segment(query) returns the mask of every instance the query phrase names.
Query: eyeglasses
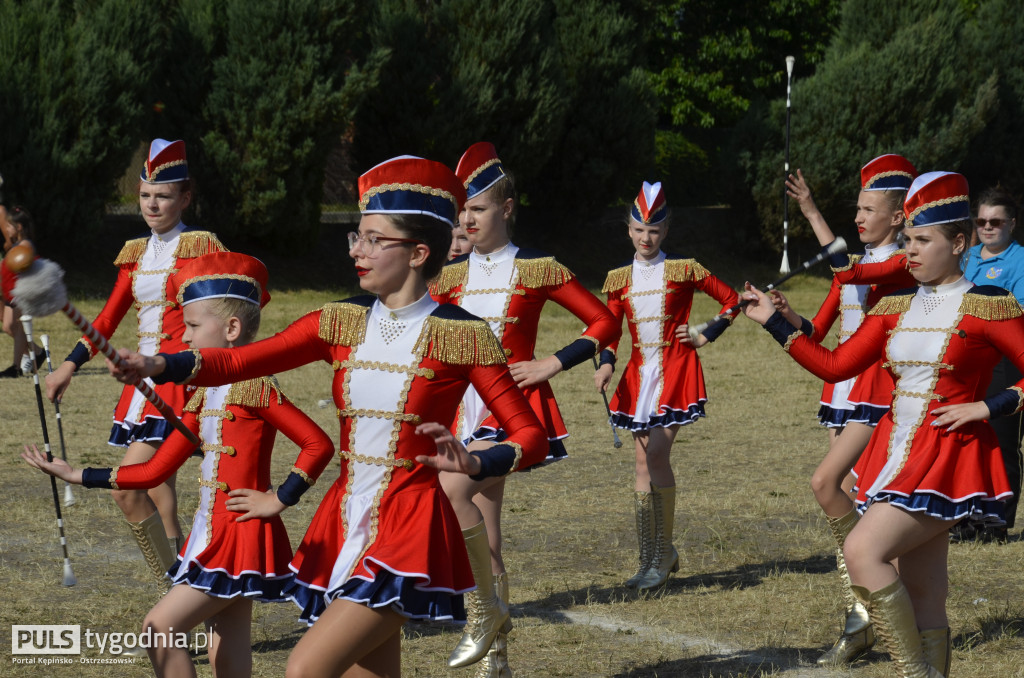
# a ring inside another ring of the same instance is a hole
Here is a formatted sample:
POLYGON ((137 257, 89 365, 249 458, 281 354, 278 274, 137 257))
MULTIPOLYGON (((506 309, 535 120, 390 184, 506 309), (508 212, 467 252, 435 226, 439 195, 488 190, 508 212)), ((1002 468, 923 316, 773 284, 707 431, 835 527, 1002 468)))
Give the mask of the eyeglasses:
POLYGON ((354 251, 358 243, 361 247, 363 255, 369 258, 378 257, 383 248, 381 243, 386 242, 393 242, 407 244, 423 244, 422 240, 417 239, 386 237, 371 233, 362 237, 355 231, 348 233, 349 252, 354 251))
POLYGON ((988 224, 995 228, 1001 228, 1008 220, 1004 218, 996 218, 990 219, 976 218, 975 221, 977 228, 984 228, 988 224))

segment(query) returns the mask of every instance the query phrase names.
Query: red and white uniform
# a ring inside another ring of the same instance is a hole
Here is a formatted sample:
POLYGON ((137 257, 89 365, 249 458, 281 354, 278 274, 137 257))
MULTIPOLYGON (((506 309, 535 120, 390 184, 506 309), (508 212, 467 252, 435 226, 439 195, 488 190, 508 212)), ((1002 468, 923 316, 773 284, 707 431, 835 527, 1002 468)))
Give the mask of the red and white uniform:
MULTIPOLYGON (((707 399, 703 374, 697 352, 690 344, 680 342, 675 335, 678 326, 688 323, 694 291, 699 289, 721 303, 723 312, 738 302, 738 293, 694 260, 661 253, 651 262, 634 259, 630 265, 609 272, 603 290, 608 296, 608 306, 619 325, 626 318, 632 340, 630 357, 610 403, 613 425, 635 431, 692 423, 704 415, 704 404, 707 399)), ((617 339, 607 348, 614 353, 618 343, 617 339)))
MULTIPOLYGON (((994 522, 1002 521, 1002 500, 1011 494, 996 436, 988 422, 970 422, 951 432, 933 426, 932 410, 943 405, 983 401, 993 368, 1003 354, 1019 368, 1024 368, 1024 319, 1013 296, 995 287, 976 288, 964 278, 950 284, 891 295, 878 302, 852 337, 831 352, 801 334, 781 337, 778 326, 772 330, 776 338, 787 343, 789 353, 804 367, 825 380, 837 381, 861 373, 882 357, 895 385, 892 407, 878 425, 854 470, 858 478, 858 505, 863 509, 875 501, 888 501, 905 509, 949 520, 967 517, 994 522)), ((1013 387, 1024 403, 1024 379, 1013 387)))
MULTIPOLYGON (((272 376, 228 385, 199 389, 186 405, 181 421, 202 439, 203 460, 200 465, 198 506, 189 537, 169 575, 175 584, 183 583, 214 596, 228 598, 241 595, 267 601, 286 601, 281 589, 293 578, 288 566, 293 551, 281 517, 235 522, 239 514, 224 507, 231 489, 253 489, 263 493, 271 487, 270 461, 278 429, 302 449, 292 470, 312 485, 332 459, 334 449, 329 438, 316 424, 284 397, 272 376)), ((189 458, 195 449, 181 433, 173 432, 148 462, 114 468, 104 486, 120 489, 147 489, 167 480, 189 458)))
MULTIPOLYGON (((188 348, 181 340, 184 330, 181 308, 167 290, 168 278, 183 267, 187 260, 213 252, 227 251, 215 235, 209 232, 192 230, 180 224, 168 233, 127 241, 114 263, 118 268, 118 276, 109 298, 92 324, 100 334, 109 340, 130 308, 136 308, 138 328, 138 353, 149 356, 162 352, 174 353, 188 348)), ((160 441, 166 439, 172 427, 133 385, 125 385, 115 409, 109 444, 124 447, 135 441, 160 441)), ((183 388, 172 383, 153 387, 157 394, 177 413, 186 404, 183 388)), ((97 350, 84 336, 67 358, 80 366, 96 354, 97 350)))
POLYGON ((302 619, 312 623, 332 600, 342 598, 376 607, 389 605, 407 617, 445 619, 462 614, 450 598, 474 587, 459 523, 439 483, 437 470, 415 463, 415 456, 436 454, 434 441, 413 431, 420 422, 452 422, 467 385, 472 384, 510 435, 505 443, 516 450, 517 464, 530 465, 542 459, 546 451, 542 429, 511 378, 499 346, 484 323, 455 307, 440 306, 427 295, 404 309, 390 310, 370 295, 330 304, 301 318, 271 338, 236 349, 204 349, 192 383, 209 384, 287 370, 319 359, 334 366, 333 394, 340 422, 341 475, 322 501, 290 565, 297 578, 288 595, 303 609, 302 619))
MULTIPOLYGON (((828 295, 812 321, 815 341, 821 342, 837 318, 839 322, 838 341, 843 344, 863 322, 866 312, 880 299, 891 292, 918 285, 907 269, 905 252, 895 242, 878 248, 866 248, 865 255, 850 255, 848 265, 833 269, 834 275, 828 295)), ((821 424, 830 428, 841 428, 851 422, 876 425, 891 403, 892 380, 878 363, 856 377, 834 384, 824 383, 818 415, 821 424)))
MULTIPOLYGON (((431 294, 439 302, 456 304, 486 321, 504 349, 509 363, 533 360, 542 308, 549 299, 569 310, 587 326, 580 338, 593 342, 595 354, 615 337, 618 331, 607 308, 575 278, 573 274, 549 255, 536 250, 520 248, 510 243, 497 252, 482 255, 472 251, 448 263, 431 287, 431 294)), ((545 382, 521 389, 546 430, 549 443, 548 461, 563 458, 567 454, 561 442, 568 434, 550 384, 545 382)), ((504 432, 476 391, 470 388, 464 398, 453 431, 461 440, 482 439, 504 440, 504 432)), ((520 471, 529 466, 520 464, 520 471)))

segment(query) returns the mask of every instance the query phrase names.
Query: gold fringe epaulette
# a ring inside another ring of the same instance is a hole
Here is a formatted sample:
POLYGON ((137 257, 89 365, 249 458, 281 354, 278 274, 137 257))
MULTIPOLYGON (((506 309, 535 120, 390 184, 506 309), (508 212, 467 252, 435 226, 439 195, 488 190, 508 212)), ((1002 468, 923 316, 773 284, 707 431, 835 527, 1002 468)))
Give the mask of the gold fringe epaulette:
POLYGON ((274 376, 264 376, 258 378, 234 383, 230 386, 228 394, 225 399, 225 405, 239 405, 252 408, 265 408, 270 406, 271 398, 276 398, 277 404, 281 404, 283 398, 278 382, 274 376))
POLYGON ((199 387, 189 400, 183 409, 185 411, 195 413, 201 411, 206 394, 206 387, 199 387))
POLYGON ((468 259, 461 262, 444 266, 440 274, 429 283, 429 290, 432 295, 440 294, 441 295, 447 294, 453 289, 467 280, 468 276, 468 259))
POLYGON ((140 261, 145 252, 149 238, 145 237, 131 240, 126 242, 113 262, 115 266, 120 266, 134 264, 140 261))
POLYGON ((228 251, 226 247, 221 243, 215 234, 205 231, 187 231, 180 234, 175 252, 175 258, 195 258, 210 253, 228 251))
POLYGON ((319 337, 332 345, 354 346, 364 341, 367 319, 368 307, 355 304, 341 302, 339 303, 329 303, 320 308, 321 312, 319 328, 319 337))
POLYGON ((439 318, 430 315, 424 324, 424 328, 414 350, 419 353, 425 350, 424 356, 449 364, 462 365, 489 365, 504 364, 506 360, 504 351, 487 323, 480 320, 458 320, 439 318))
POLYGON ((848 262, 845 266, 839 267, 830 267, 833 273, 849 271, 855 264, 859 263, 863 255, 859 254, 848 254, 848 262))
POLYGON ((552 257, 545 257, 536 259, 515 259, 514 264, 518 272, 519 281, 524 287, 532 289, 548 286, 559 285, 569 281, 574 277, 571 271, 552 257))
POLYGON ((1002 296, 991 296, 966 292, 960 305, 960 312, 965 315, 969 315, 983 320, 992 321, 1008 320, 1020 317, 1022 313, 1020 305, 1010 292, 1002 296))
POLYGON ((632 264, 612 270, 608 272, 602 289, 602 293, 606 293, 620 290, 627 286, 631 281, 632 264))
POLYGON ((902 314, 909 310, 914 294, 901 294, 899 295, 892 295, 884 297, 869 310, 868 315, 879 315, 902 314))
POLYGON ((700 264, 693 259, 667 259, 665 262, 665 272, 664 277, 667 282, 684 282, 701 280, 709 276, 710 272, 700 264))

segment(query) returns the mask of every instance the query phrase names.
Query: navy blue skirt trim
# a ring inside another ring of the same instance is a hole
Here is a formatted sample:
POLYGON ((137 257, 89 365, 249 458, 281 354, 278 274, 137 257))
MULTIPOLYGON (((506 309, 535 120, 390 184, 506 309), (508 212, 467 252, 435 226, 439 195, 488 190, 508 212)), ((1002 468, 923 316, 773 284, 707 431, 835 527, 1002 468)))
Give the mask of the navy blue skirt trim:
POLYGON ((127 427, 116 422, 112 427, 108 442, 110 446, 127 447, 134 442, 164 441, 174 428, 166 419, 147 417, 143 424, 137 424, 127 427))
POLYGON ((405 617, 416 619, 465 621, 466 615, 462 594, 454 594, 448 591, 426 591, 415 588, 422 578, 401 576, 382 568, 376 578, 371 581, 356 577, 350 579, 337 589, 327 592, 312 588, 294 578, 284 589, 284 596, 297 604, 301 610, 299 620, 311 626, 322 614, 330 601, 345 599, 374 608, 389 607, 405 617))
MULTIPOLYGON (((489 427, 481 427, 474 432, 467 442, 481 440, 492 441, 496 443, 501 443, 506 441, 508 437, 507 433, 502 429, 493 429, 489 427)), ((567 451, 561 439, 548 439, 549 449, 547 457, 541 462, 535 466, 545 465, 568 457, 567 451)), ((529 470, 529 468, 519 470, 529 470)))
POLYGON ((830 428, 840 428, 844 427, 854 414, 854 410, 838 409, 834 409, 827 405, 823 405, 818 409, 817 417, 821 425, 830 428))
POLYGON ((685 410, 662 408, 666 413, 652 417, 646 422, 635 422, 632 416, 618 412, 612 413, 611 422, 615 427, 632 431, 642 431, 652 428, 661 427, 680 426, 690 424, 706 416, 703 401, 690 406, 685 410))
POLYGON ((889 411, 890 408, 860 403, 862 404, 855 404, 854 409, 847 422, 848 423, 859 423, 874 427, 882 420, 889 411))
POLYGON ((862 513, 874 502, 887 502, 910 512, 920 513, 943 520, 954 522, 966 518, 973 524, 1000 526, 1005 524, 1005 501, 983 497, 972 497, 955 502, 937 494, 921 492, 916 492, 908 496, 888 491, 882 491, 866 502, 858 502, 858 510, 862 513))
POLYGON ((255 573, 248 573, 233 577, 223 572, 204 570, 194 561, 185 572, 180 575, 176 574, 182 562, 180 556, 167 573, 173 585, 184 584, 215 597, 224 598, 233 598, 241 596, 264 602, 283 602, 289 599, 283 592, 284 588, 295 578, 291 572, 278 578, 267 578, 255 573))

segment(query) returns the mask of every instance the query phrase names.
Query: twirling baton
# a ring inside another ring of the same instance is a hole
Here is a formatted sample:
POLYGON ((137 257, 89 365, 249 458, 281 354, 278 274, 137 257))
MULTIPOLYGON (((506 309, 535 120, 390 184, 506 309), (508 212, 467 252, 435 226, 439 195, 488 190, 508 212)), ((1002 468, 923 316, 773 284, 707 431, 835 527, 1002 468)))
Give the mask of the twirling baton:
MULTIPOLYGON (((54 400, 55 414, 58 428, 62 460, 67 464, 67 458, 65 441, 62 424, 62 417, 60 407, 61 398, 59 397, 54 400)), ((53 374, 53 370, 49 345, 49 335, 44 334, 39 337, 43 345, 49 373, 53 374)), ((64 492, 64 506, 70 506, 75 504, 76 500, 72 491, 70 483, 65 481, 64 492)))
MULTIPOLYGON (((614 443, 614 447, 618 449, 622 447, 622 443, 617 433, 617 429, 612 422, 612 417, 606 392, 602 390, 602 394, 606 410, 608 417, 608 421, 613 433, 614 443)), ((599 368, 596 356, 592 356, 592 360, 595 368, 597 371, 599 368)))
MULTIPOLYGON (((56 263, 42 258, 34 259, 34 250, 29 246, 16 246, 10 250, 5 258, 7 268, 19 275, 12 294, 18 307, 29 314, 41 317, 60 311, 64 313, 88 339, 92 344, 118 367, 125 367, 124 362, 107 341, 67 298, 67 291, 63 282, 63 270, 56 263)), ((160 413, 170 423, 197 448, 201 444, 197 436, 184 425, 170 406, 159 397, 148 383, 140 378, 131 383, 160 413)))
MULTIPOLYGON (((795 62, 795 57, 787 56, 785 60, 787 73, 786 108, 785 149, 784 172, 784 179, 789 177, 790 170, 790 128, 791 106, 791 81, 793 69, 795 62)), ((783 187, 784 215, 784 226, 783 257, 779 272, 786 275, 790 272, 788 256, 788 222, 789 212, 788 191, 783 187)))
MULTIPOLYGON (((64 557, 63 585, 69 587, 77 584, 77 580, 72 570, 69 556, 55 477, 50 475, 51 490, 55 509, 60 541, 64 557)), ((32 360, 32 373, 46 456, 48 461, 53 460, 46 422, 41 389, 35 360, 32 360)), ((20 319, 28 342, 28 346, 32 346, 33 340, 32 315, 21 315, 20 319)))
MULTIPOLYGON (((796 269, 764 287, 761 292, 768 292, 774 289, 795 275, 802 272, 819 263, 832 255, 846 252, 847 248, 846 241, 842 237, 838 237, 825 247, 814 257, 804 262, 796 269)), ((711 320, 695 327, 690 327, 688 331, 690 337, 693 341, 697 340, 698 336, 712 324, 720 320, 733 317, 752 300, 744 300, 717 315, 711 320)))

